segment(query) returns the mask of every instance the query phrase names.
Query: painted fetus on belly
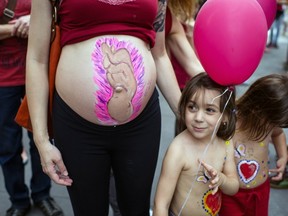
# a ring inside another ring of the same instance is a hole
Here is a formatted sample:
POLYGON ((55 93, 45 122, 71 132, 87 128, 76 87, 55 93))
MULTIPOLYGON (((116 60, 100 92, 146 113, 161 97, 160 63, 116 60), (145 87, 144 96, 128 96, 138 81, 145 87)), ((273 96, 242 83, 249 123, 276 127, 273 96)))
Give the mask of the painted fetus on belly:
POLYGON ((111 117, 120 122, 124 122, 132 115, 133 109, 131 102, 134 95, 136 91, 137 85, 133 72, 133 68, 128 51, 124 49, 115 50, 114 47, 110 47, 106 44, 102 44, 101 48, 104 55, 104 60, 103 65, 106 70, 107 79, 109 83, 113 89, 113 94, 108 103, 108 107, 109 113, 111 117))
POLYGON ((131 46, 128 42, 120 41, 114 38, 107 38, 97 41, 96 44, 95 49, 92 55, 92 59, 94 63, 95 72, 94 79, 99 89, 96 93, 98 103, 96 105, 95 112, 99 120, 108 123, 122 123, 127 121, 132 118, 140 108, 141 104, 140 100, 143 94, 143 78, 144 70, 142 58, 138 53, 136 49, 131 46))

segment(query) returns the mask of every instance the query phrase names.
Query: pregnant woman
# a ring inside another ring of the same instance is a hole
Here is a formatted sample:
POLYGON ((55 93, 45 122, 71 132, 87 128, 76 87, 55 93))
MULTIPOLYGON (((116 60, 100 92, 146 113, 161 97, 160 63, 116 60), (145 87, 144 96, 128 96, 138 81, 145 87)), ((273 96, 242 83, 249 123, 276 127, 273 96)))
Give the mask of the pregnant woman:
POLYGON ((43 170, 57 184, 67 186, 75 216, 108 215, 109 206, 108 197, 110 172, 112 167, 115 178, 119 207, 123 215, 144 216, 149 215, 150 199, 150 193, 157 161, 160 140, 161 116, 156 81, 158 86, 175 114, 181 93, 177 84, 173 70, 165 49, 164 33, 165 17, 167 4, 166 0, 153 0, 149 1, 135 0, 96 0, 92 1, 62 0, 59 7, 58 14, 60 22, 62 51, 57 69, 53 113, 53 125, 55 145, 50 144, 47 125, 48 81, 47 77, 51 22, 51 5, 49 0, 32 0, 31 24, 27 60, 27 92, 29 108, 31 116, 35 142, 40 153, 43 170))

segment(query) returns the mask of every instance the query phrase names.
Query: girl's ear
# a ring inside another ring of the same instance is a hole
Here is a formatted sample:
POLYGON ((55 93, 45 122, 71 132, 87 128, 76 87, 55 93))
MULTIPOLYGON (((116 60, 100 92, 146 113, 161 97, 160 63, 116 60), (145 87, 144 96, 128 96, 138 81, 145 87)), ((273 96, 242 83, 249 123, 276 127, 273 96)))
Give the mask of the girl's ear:
POLYGON ((226 121, 222 121, 221 124, 222 126, 227 127, 227 122, 226 121))
POLYGON ((228 121, 228 117, 226 113, 223 114, 225 115, 223 115, 221 124, 226 126, 228 121))

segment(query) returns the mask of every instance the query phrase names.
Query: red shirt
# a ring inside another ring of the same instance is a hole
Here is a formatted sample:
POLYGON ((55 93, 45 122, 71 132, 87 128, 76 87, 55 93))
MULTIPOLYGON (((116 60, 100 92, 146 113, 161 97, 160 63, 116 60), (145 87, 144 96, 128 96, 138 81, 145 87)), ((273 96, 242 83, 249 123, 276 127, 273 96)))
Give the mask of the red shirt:
POLYGON ((64 0, 60 5, 59 13, 61 34, 61 45, 76 43, 98 36, 105 35, 129 35, 137 37, 148 43, 152 47, 154 46, 156 34, 153 25, 157 14, 158 4, 158 0, 92 0, 64 0))
MULTIPOLYGON (((0 40, 0 86, 17 86, 25 84, 25 69, 26 59, 27 43, 27 39, 23 39, 16 37, 12 37, 4 40, 0 40)), ((15 14, 15 19, 16 19, 24 15, 29 15, 31 8, 31 0, 17 0, 16 6, 14 10, 15 14)), ((2 0, 0 3, 0 15, 2 18, 4 8, 6 7, 8 0, 2 0)))

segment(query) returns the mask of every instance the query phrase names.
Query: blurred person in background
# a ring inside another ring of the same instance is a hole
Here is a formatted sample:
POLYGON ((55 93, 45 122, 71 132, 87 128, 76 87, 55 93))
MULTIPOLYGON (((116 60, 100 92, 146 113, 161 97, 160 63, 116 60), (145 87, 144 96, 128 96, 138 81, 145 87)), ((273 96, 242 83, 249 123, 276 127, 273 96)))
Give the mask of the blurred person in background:
POLYGON ((30 185, 31 193, 25 183, 24 164, 21 155, 23 150, 22 135, 22 128, 14 120, 22 99, 25 94, 25 66, 27 46, 27 42, 30 20, 31 0, 2 0, 0 3, 0 92, 0 161, 2 168, 6 189, 9 195, 12 205, 7 211, 6 216, 22 216, 27 215, 31 207, 30 199, 30 195, 35 206, 39 208, 46 216, 63 216, 62 210, 50 196, 51 181, 47 175, 42 170, 39 155, 30 132, 28 134, 29 139, 32 174, 30 185))

